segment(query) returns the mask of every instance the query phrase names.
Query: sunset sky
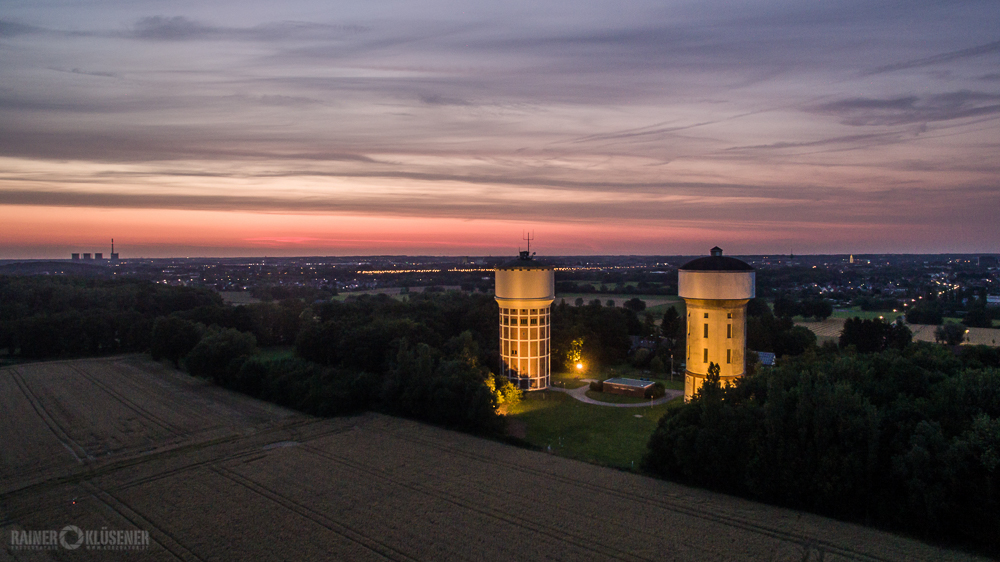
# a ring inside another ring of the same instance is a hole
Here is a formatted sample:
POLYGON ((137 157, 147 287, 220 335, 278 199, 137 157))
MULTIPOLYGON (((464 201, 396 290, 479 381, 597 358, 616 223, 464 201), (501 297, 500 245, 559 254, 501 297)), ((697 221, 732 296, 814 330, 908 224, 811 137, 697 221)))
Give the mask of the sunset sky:
POLYGON ((513 254, 525 229, 534 231, 539 254, 701 254, 716 243, 732 253, 1000 252, 1000 13, 996 2, 740 1, 569 2, 317 1, 4 0, 0 8, 0 258, 68 258, 70 252, 108 252, 111 237, 123 257, 397 254, 472 255, 513 254))

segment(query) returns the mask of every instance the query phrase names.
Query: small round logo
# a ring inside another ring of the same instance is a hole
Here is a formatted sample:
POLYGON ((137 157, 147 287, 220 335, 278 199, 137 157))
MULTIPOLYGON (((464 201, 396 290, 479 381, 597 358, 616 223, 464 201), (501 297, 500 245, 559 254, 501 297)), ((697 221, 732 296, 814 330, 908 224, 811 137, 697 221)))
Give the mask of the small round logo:
POLYGON ((62 547, 69 550, 75 549, 81 546, 84 541, 84 533, 80 528, 74 525, 68 525, 62 529, 59 535, 59 541, 62 547), (69 542, 67 539, 67 535, 71 535, 75 534, 76 542, 69 542))

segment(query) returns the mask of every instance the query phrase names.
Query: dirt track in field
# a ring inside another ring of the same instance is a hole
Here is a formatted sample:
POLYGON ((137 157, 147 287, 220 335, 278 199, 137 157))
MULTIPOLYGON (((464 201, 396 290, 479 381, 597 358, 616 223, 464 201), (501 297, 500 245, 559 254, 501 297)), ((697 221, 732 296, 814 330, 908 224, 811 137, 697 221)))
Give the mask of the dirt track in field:
POLYGON ((374 414, 326 420, 308 417, 224 391, 137 356, 120 358, 32 364, 0 369, 0 440, 0 524, 5 556, 15 559, 298 560, 671 560, 739 559, 764 560, 902 560, 970 557, 877 531, 513 447, 404 420, 374 414), (142 553, 76 550, 20 551, 10 546, 12 529, 60 529, 69 523, 84 529, 138 529, 150 531, 152 546, 142 553))

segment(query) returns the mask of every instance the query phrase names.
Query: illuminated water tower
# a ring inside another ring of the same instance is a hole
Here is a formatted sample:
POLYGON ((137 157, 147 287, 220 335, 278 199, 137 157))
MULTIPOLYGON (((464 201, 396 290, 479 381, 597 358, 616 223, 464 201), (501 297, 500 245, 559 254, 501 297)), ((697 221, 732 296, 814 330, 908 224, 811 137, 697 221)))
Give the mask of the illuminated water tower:
POLYGON ((501 358, 500 373, 508 378, 518 388, 526 390, 543 389, 550 385, 550 335, 551 318, 550 307, 554 299, 554 272, 552 266, 534 260, 529 251, 521 251, 519 258, 498 266, 495 271, 495 297, 500 309, 499 319, 500 351, 501 358))
POLYGON ((711 255, 693 260, 679 268, 679 296, 684 299, 687 310, 687 343, 685 389, 685 401, 690 400, 703 383, 711 363, 719 365, 721 383, 732 382, 745 373, 746 323, 746 306, 755 295, 755 271, 749 264, 737 259, 723 256, 720 248, 716 247, 711 249, 711 255))

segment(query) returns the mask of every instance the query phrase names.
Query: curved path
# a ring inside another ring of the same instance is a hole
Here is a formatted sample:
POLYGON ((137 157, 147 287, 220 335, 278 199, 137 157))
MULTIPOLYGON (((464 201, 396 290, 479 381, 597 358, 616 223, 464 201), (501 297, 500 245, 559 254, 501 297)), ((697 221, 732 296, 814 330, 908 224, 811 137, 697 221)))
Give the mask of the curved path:
POLYGON ((648 407, 663 404, 680 396, 684 396, 684 391, 674 390, 666 390, 664 397, 652 401, 637 403, 612 403, 595 400, 586 396, 586 393, 589 389, 589 385, 574 389, 567 389, 554 386, 549 386, 549 390, 553 390, 559 392, 564 392, 579 401, 589 404, 604 406, 624 408, 633 408, 648 407))

